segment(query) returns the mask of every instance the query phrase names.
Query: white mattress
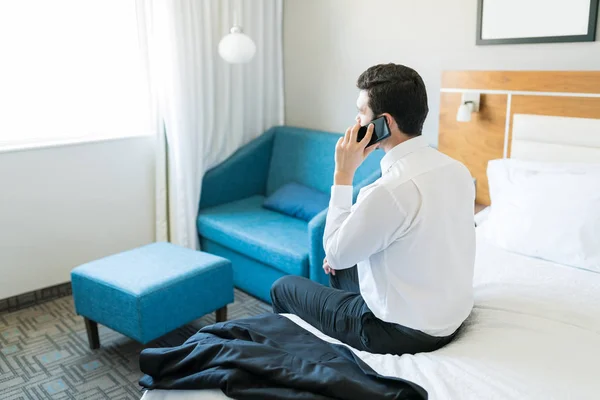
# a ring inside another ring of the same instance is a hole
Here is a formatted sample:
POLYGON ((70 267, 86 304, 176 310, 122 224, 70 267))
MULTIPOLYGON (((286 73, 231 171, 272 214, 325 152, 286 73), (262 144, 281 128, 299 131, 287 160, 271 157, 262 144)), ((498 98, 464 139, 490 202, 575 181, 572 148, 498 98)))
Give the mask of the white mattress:
MULTIPOLYGON (((600 274, 568 267, 505 252, 478 239, 475 279, 475 308, 454 342, 444 348, 433 353, 401 356, 377 355, 353 350, 378 373, 407 379, 420 385, 428 391, 431 399, 545 399, 600 399, 600 274)), ((147 391, 142 400, 207 400, 228 399, 219 391, 157 391, 147 391)), ((295 316, 287 316, 292 320, 328 342, 338 342, 319 332, 295 316)))

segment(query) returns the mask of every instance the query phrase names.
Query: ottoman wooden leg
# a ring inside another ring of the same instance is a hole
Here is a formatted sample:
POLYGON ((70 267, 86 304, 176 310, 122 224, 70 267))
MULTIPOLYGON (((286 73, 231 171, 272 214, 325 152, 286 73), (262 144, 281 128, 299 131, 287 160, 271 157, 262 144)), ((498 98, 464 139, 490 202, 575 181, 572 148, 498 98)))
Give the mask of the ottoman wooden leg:
POLYGON ((216 311, 216 322, 223 322, 227 320, 227 306, 224 306, 216 311))
POLYGON ((84 317, 88 339, 89 345, 92 350, 100 348, 100 344, 98 331, 98 327, 96 322, 84 317))

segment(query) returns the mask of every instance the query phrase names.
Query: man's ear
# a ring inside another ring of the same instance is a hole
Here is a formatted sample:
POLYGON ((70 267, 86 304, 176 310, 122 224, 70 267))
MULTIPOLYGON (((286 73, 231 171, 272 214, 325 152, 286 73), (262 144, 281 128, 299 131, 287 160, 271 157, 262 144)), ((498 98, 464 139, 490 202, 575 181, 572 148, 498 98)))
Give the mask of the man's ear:
POLYGON ((395 121, 391 114, 387 113, 383 113, 382 116, 386 117, 386 121, 390 129, 390 130, 394 129, 395 121))

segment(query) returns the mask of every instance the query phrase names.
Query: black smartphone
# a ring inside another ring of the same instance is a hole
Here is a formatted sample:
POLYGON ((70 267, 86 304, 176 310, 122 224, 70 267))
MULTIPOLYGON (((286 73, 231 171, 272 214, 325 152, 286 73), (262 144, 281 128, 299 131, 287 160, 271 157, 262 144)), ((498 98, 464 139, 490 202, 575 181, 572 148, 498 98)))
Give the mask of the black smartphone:
POLYGON ((386 118, 383 116, 373 120, 368 124, 360 128, 358 132, 357 139, 360 142, 366 135, 369 124, 374 124, 374 129, 372 137, 370 141, 367 146, 368 147, 377 143, 391 136, 391 134, 386 118))

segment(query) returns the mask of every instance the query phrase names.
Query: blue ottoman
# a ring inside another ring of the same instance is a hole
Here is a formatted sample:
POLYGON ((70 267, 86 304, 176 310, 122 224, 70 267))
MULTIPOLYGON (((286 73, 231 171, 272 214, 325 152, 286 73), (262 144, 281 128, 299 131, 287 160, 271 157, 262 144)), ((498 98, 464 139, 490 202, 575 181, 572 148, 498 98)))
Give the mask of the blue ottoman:
POLYGON ((75 268, 71 273, 72 289, 76 312, 85 318, 90 348, 95 349, 99 347, 97 322, 144 344, 157 338, 210 312, 217 311, 217 321, 226 320, 226 306, 234 300, 233 283, 233 273, 230 261, 210 254, 186 249, 167 243, 157 243, 104 258, 75 268))

